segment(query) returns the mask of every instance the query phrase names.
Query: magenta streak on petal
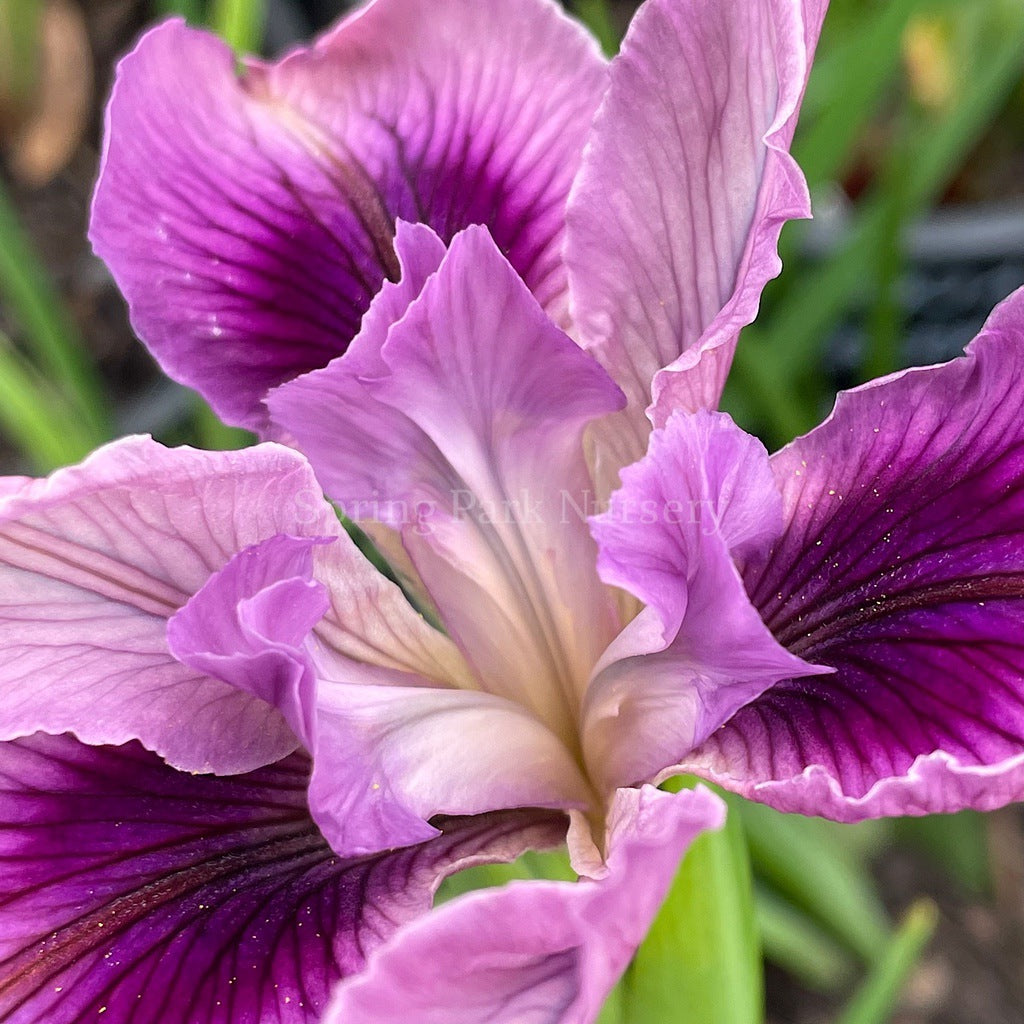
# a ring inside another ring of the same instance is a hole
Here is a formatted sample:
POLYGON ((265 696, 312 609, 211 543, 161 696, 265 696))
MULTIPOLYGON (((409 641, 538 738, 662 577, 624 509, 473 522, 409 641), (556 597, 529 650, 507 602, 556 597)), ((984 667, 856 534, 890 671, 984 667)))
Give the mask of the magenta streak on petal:
POLYGON ((1024 544, 1024 445, 1014 392, 1024 375, 1024 295, 1017 293, 999 308, 964 357, 944 366, 902 373, 841 396, 833 414, 822 426, 773 457, 773 469, 783 491, 787 530, 767 561, 747 571, 747 586, 774 634, 795 653, 836 668, 836 675, 781 684, 755 701, 698 752, 695 761, 736 789, 785 809, 825 814, 848 821, 881 814, 953 811, 965 806, 990 808, 1024 796, 1021 751, 1024 747, 1024 544))
POLYGON ((267 424, 261 400, 269 388, 326 363, 347 348, 380 285, 399 274, 392 241, 397 219, 430 223, 446 241, 467 224, 486 223, 522 276, 553 315, 564 322, 567 286, 561 258, 565 202, 604 82, 604 66, 592 41, 548 0, 445 0, 377 0, 309 48, 294 51, 277 65, 248 60, 239 76, 231 50, 213 36, 171 21, 147 33, 119 69, 107 118, 104 152, 90 236, 129 300, 134 326, 170 375, 201 390, 225 419, 262 430, 267 424))
POLYGON ((399 928, 430 908, 434 887, 445 875, 475 862, 515 858, 525 847, 552 845, 564 831, 563 816, 528 812, 463 821, 439 820, 440 839, 411 849, 354 860, 338 858, 317 831, 304 805, 309 763, 301 754, 246 775, 221 778, 176 772, 137 745, 87 748, 70 737, 39 736, 0 745, 0 1015, 7 1024, 73 1024, 98 1018, 116 1024, 233 1024, 311 1024, 319 1020, 336 980, 363 969, 367 958, 399 928))
POLYGON ((79 545, 48 533, 39 527, 16 522, 8 525, 0 538, 0 557, 9 567, 44 576, 58 577, 70 586, 102 598, 118 601, 148 615, 166 617, 174 612, 187 598, 187 594, 117 559, 98 551, 91 551, 84 555, 79 545))

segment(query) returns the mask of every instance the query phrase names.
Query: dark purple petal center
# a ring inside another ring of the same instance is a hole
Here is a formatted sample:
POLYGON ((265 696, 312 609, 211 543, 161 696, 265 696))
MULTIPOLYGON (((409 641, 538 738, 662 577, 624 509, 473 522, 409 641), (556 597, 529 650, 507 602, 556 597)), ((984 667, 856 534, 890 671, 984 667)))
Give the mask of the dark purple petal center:
POLYGON ((0 1018, 7 1024, 73 1024, 98 1017, 114 1024, 302 1024, 319 1019, 336 981, 362 968, 368 955, 400 925, 430 907, 434 883, 466 857, 488 849, 505 849, 549 835, 555 816, 527 820, 517 816, 441 822, 442 837, 419 846, 348 860, 335 856, 305 809, 309 759, 301 753, 244 776, 218 777, 177 772, 138 745, 88 747, 69 736, 41 736, 0 744, 0 1018))
MULTIPOLYGON (((1024 752, 1024 450, 1016 389, 1024 371, 1024 351, 1018 331, 1020 298, 1010 298, 963 358, 939 368, 911 372, 842 396, 831 419, 772 458, 784 497, 787 527, 771 554, 745 573, 749 596, 780 643, 806 660, 835 668, 835 674, 782 682, 744 708, 698 754, 698 760, 733 778, 781 781, 801 777, 810 766, 820 767, 848 800, 861 802, 851 815, 870 812, 872 788, 888 779, 908 778, 918 760, 940 754, 964 776, 1011 763, 1024 752)), ((958 795, 952 783, 916 784, 914 800, 903 808, 886 797, 882 812, 948 810, 982 799, 986 807, 1015 798, 1016 789, 991 781, 958 795)), ((794 795, 788 809, 811 809, 794 795)))
POLYGON ((586 35, 545 0, 512 5, 464 1, 384 0, 368 6, 316 44, 274 65, 247 61, 240 76, 233 53, 217 38, 172 21, 151 31, 121 64, 108 115, 105 154, 93 210, 91 238, 129 300, 135 328, 171 376, 201 390, 224 418, 259 429, 267 426, 261 402, 268 390, 345 352, 384 279, 398 280, 399 266, 393 243, 398 220, 429 224, 445 242, 469 225, 484 224, 543 306, 561 321, 567 314, 567 279, 561 256, 565 206, 594 110, 604 89, 604 65, 586 35))

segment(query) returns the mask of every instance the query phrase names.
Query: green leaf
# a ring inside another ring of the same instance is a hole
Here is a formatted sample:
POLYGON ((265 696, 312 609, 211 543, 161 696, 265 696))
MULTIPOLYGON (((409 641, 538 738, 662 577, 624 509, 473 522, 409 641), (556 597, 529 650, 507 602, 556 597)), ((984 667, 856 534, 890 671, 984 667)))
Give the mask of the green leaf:
MULTIPOLYGON (((723 831, 706 833, 696 840, 679 869, 667 899, 622 981, 622 1024, 758 1024, 763 1018, 763 981, 758 931, 754 911, 750 868, 740 817, 731 813, 723 831)), ((679 788, 687 783, 673 780, 666 788, 679 788)))
POLYGON ((781 814, 765 806, 729 796, 730 815, 742 820, 747 835, 754 871, 797 906, 803 909, 840 941, 865 961, 871 962, 888 940, 891 930, 888 918, 868 871, 845 848, 841 830, 851 826, 835 826, 817 819, 781 814))
POLYGON ((579 18, 597 39, 604 53, 609 57, 614 55, 618 50, 621 39, 607 0, 575 0, 573 6, 579 18))
POLYGON ((912 843, 925 852, 968 889, 982 894, 991 891, 991 881, 985 817, 977 812, 968 810, 957 814, 900 819, 894 824, 898 841, 912 843))
POLYGON ((922 900, 911 908, 892 940, 881 950, 876 965, 835 1024, 885 1024, 896 1007, 902 989, 933 934, 938 920, 938 910, 929 900, 922 900))
POLYGON ((262 42, 266 11, 266 0, 213 0, 209 26, 216 32, 239 54, 258 53, 262 42))
POLYGON ((847 162, 851 151, 871 117, 877 112, 899 70, 902 32, 912 14, 923 6, 923 0, 890 0, 873 8, 860 5, 859 18, 851 25, 841 23, 834 5, 825 21, 819 59, 815 62, 793 151, 812 188, 834 177, 847 162))
POLYGON ((74 447, 88 450, 109 439, 111 435, 103 392, 96 369, 89 358, 77 329, 22 231, 13 207, 0 182, 0 295, 21 327, 26 347, 39 369, 51 380, 53 389, 64 397, 78 414, 68 425, 78 438, 74 447))
POLYGON ((12 101, 15 106, 24 103, 30 99, 37 84, 41 63, 41 24, 43 5, 42 0, 4 0, 0 5, 0 100, 12 101))
POLYGON ((163 16, 177 15, 184 18, 191 24, 198 25, 204 22, 203 0, 155 0, 155 6, 163 16))
POLYGON ((851 980, 854 973, 854 963, 850 956, 833 941, 820 926, 769 887, 755 883, 755 911, 765 958, 793 975, 808 989, 825 993, 833 992, 851 980))
POLYGON ((35 470, 43 472, 78 461, 87 454, 91 446, 77 428, 77 415, 67 407, 64 397, 56 393, 15 350, 8 337, 0 332, 0 429, 32 462, 35 470))
MULTIPOLYGON (((919 215, 936 199, 1003 106, 1019 79, 1024 60, 1024 6, 1012 0, 994 0, 977 5, 939 5, 957 19, 956 37, 972 39, 960 70, 960 86, 952 107, 939 116, 906 107, 902 133, 875 185, 859 207, 845 242, 818 267, 791 270, 781 294, 755 327, 746 331, 736 354, 735 369, 772 443, 783 442, 814 425, 825 399, 819 371, 821 347, 837 324, 858 301, 877 301, 879 263, 891 249, 894 227, 919 215)), ((889 356, 875 352, 871 358, 873 366, 888 364, 889 356)), ((891 326, 881 326, 891 339, 891 326)))
POLYGON ((200 447, 210 450, 235 450, 247 447, 255 443, 255 435, 245 430, 224 424, 202 398, 196 395, 193 401, 193 417, 197 441, 200 447))

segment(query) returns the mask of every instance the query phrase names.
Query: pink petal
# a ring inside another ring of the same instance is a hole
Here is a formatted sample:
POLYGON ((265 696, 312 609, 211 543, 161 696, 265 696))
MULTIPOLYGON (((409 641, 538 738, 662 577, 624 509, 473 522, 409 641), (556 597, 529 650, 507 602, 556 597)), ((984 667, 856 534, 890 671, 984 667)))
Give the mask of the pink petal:
POLYGON ((398 930, 429 910, 436 885, 448 874, 473 864, 514 859, 529 847, 557 845, 565 831, 565 816, 537 811, 441 822, 438 839, 415 847, 354 859, 339 857, 319 833, 306 810, 307 757, 300 753, 248 774, 217 777, 175 771, 135 743, 117 747, 88 747, 67 736, 37 736, 0 744, 0 1015, 6 1024, 169 1024, 314 1024, 321 1020, 335 983, 364 969, 367 958, 398 930))
POLYGON ((0 734, 4 739, 33 733, 74 731, 85 742, 118 744, 136 738, 184 770, 228 772, 245 771, 283 756, 295 747, 295 738, 281 716, 261 701, 178 663, 166 643, 167 620, 237 551, 281 532, 316 536, 338 531, 337 523, 306 463, 295 453, 271 444, 242 452, 210 453, 167 449, 147 439, 135 438, 109 444, 80 465, 27 485, 0 503, 0 683, 4 691, 0 734))
POLYGON ((573 734, 572 704, 614 628, 614 612, 594 570, 595 548, 583 522, 590 487, 581 446, 587 421, 620 405, 621 395, 600 366, 553 326, 483 229, 471 228, 457 236, 442 264, 380 348, 378 371, 364 371, 371 360, 360 338, 349 355, 272 393, 268 403, 276 422, 308 453, 325 487, 353 518, 385 521, 402 531, 403 539, 450 632, 470 661, 481 687, 530 707, 567 739, 573 734))
POLYGON ((618 792, 609 824, 607 870, 604 878, 576 883, 533 881, 521 882, 464 896, 409 925, 371 959, 365 974, 342 983, 324 1020, 328 1024, 453 1024, 590 1024, 643 938, 673 878, 682 853, 700 832, 722 825, 722 805, 705 789, 671 795, 648 788, 618 792))
POLYGON ((785 809, 849 820, 880 815, 949 812, 966 807, 989 809, 1024 797, 1024 432, 1019 411, 1020 382, 1024 377, 1024 291, 1002 303, 964 357, 938 367, 906 371, 842 395, 827 422, 774 456, 771 464, 784 498, 785 532, 767 555, 744 574, 751 598, 778 640, 796 654, 836 669, 830 676, 781 683, 752 702, 690 758, 692 769, 712 774, 730 788, 785 809))
MULTIPOLYGON (((411 644, 396 643, 394 659, 385 649, 367 662, 352 660, 339 650, 323 651, 319 641, 306 641, 328 603, 322 584, 312 579, 314 541, 278 536, 242 552, 208 582, 171 621, 167 634, 173 654, 191 667, 252 693, 278 708, 314 758, 309 794, 310 812, 338 854, 356 856, 418 843, 438 835, 428 820, 438 815, 469 815, 518 807, 568 808, 586 806, 591 794, 568 750, 545 726, 518 705, 479 691, 437 687, 435 680, 411 673, 399 660, 411 644), (325 670, 337 675, 317 678, 325 670)), ((372 569, 345 537, 326 549, 320 564, 332 558, 335 606, 349 604, 339 570, 347 563, 356 582, 372 569)), ((379 609, 359 611, 367 589, 350 589, 352 612, 366 623, 379 619, 379 609)), ((389 626, 396 638, 415 614, 408 605, 389 626)), ((397 589, 382 579, 378 591, 397 589)))
POLYGON ((392 247, 396 220, 424 221, 446 240, 471 223, 486 224, 541 303, 564 321, 567 285, 561 257, 566 200, 605 80, 604 65, 592 41, 549 0, 376 0, 314 44, 270 66, 250 59, 238 69, 231 50, 215 37, 172 21, 149 32, 120 66, 108 114, 103 162, 93 212, 91 238, 129 301, 134 326, 170 376, 200 390, 226 420, 259 429, 267 425, 261 400, 269 388, 326 363, 347 348, 375 294, 399 270, 392 247))
POLYGON ((664 429, 654 431, 646 458, 623 471, 623 487, 613 495, 609 512, 592 520, 601 551, 599 566, 605 581, 625 588, 649 605, 609 648, 595 671, 584 707, 584 748, 590 772, 607 789, 675 774, 677 763, 741 707, 780 680, 823 671, 793 655, 775 640, 746 594, 736 563, 768 546, 781 530, 781 503, 763 446, 720 413, 676 414, 664 429))
POLYGON ((656 402, 655 423, 662 425, 672 410, 716 407, 739 330, 754 318, 763 285, 781 269, 775 246, 784 220, 810 215, 806 185, 788 150, 826 3, 821 0, 755 0, 746 4, 709 0, 649 0, 638 13, 611 70, 611 86, 602 105, 569 207, 567 258, 575 319, 584 345, 594 352, 629 396, 629 410, 602 429, 602 443, 612 454, 605 475, 642 456, 649 427, 643 415, 653 396, 656 402))

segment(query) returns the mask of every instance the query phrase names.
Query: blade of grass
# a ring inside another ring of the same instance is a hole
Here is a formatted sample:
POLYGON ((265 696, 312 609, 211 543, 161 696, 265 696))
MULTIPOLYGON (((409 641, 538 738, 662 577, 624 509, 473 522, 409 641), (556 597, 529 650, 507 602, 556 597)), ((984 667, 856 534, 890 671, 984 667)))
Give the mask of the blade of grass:
POLYGON ((42 9, 41 0, 5 0, 0 5, 0 99, 10 99, 16 106, 27 100, 35 89, 40 67, 40 32, 42 9))
POLYGON ((721 405, 744 429, 758 436, 773 450, 807 430, 808 424, 815 421, 817 408, 813 396, 807 398, 801 393, 800 386, 785 375, 778 364, 768 356, 769 343, 755 324, 743 330, 726 384, 721 405))
POLYGON ((930 901, 922 900, 912 906, 896 933, 877 959, 876 965, 835 1024, 886 1024, 896 1007, 901 991, 933 934, 938 920, 938 909, 930 901))
POLYGON ((861 365, 861 374, 863 381, 886 375, 898 369, 901 364, 901 343, 904 332, 904 320, 900 289, 906 265, 905 236, 911 207, 902 199, 907 170, 903 160, 893 161, 893 173, 887 175, 886 191, 891 200, 886 206, 886 215, 878 237, 878 246, 874 263, 874 286, 875 298, 867 317, 867 337, 861 365))
MULTIPOLYGON (((623 979, 622 1024, 759 1024, 763 1017, 763 984, 759 937, 754 911, 750 865, 739 816, 730 813, 724 829, 700 836, 687 853, 666 900, 623 979)), ((674 779, 665 788, 676 788, 689 783, 674 779)))
POLYGON ((266 0, 213 0, 210 16, 210 27, 216 32, 239 54, 258 53, 262 42, 266 11, 266 0))
MULTIPOLYGON (((908 214, 917 213, 933 202, 1005 101, 1020 76, 1024 43, 1024 6, 1013 17, 1007 16, 998 39, 993 37, 991 49, 964 90, 959 104, 942 124, 920 123, 900 148, 914 156, 907 163, 909 173, 898 201, 905 205, 908 214)), ((787 339, 778 353, 788 371, 800 370, 813 357, 826 328, 836 321, 859 283, 868 278, 872 261, 890 224, 892 195, 884 190, 872 195, 857 218, 857 225, 848 244, 832 260, 803 280, 800 296, 774 312, 770 337, 787 339), (815 296, 815 302, 806 302, 807 294, 815 296)))
POLYGON ((183 17, 191 24, 199 25, 204 22, 204 12, 202 0, 155 0, 155 6, 162 15, 167 16, 177 15, 183 17))
POLYGON ((250 446, 256 441, 255 436, 248 431, 225 425, 200 396, 195 396, 193 417, 196 436, 199 446, 211 450, 235 450, 250 446))
POLYGON ((62 399, 52 393, 18 354, 7 336, 0 332, 0 428, 32 463, 35 470, 44 473, 60 466, 79 461, 92 447, 84 442, 79 432, 74 429, 74 415, 66 408, 62 399))
POLYGON ((824 993, 833 992, 848 982, 854 974, 854 962, 819 926, 771 889, 763 885, 755 885, 755 910, 765 958, 790 973, 809 989, 824 993))
POLYGON ((841 35, 832 31, 832 11, 826 20, 821 49, 824 55, 816 64, 809 85, 800 128, 794 141, 793 152, 812 187, 833 178, 844 164, 868 121, 879 108, 899 68, 901 34, 911 16, 924 5, 924 0, 892 0, 882 5, 864 10, 856 23, 841 35), (842 116, 836 116, 837 109, 842 109, 842 116))
POLYGON ((79 333, 22 231, 8 196, 0 182, 0 293, 23 330, 26 344, 40 369, 52 379, 54 388, 65 395, 79 414, 73 426, 83 446, 91 448, 109 439, 111 433, 101 385, 95 367, 89 359, 79 333))
POLYGON ((990 893, 992 886, 984 816, 975 811, 965 811, 952 815, 897 819, 895 826, 898 841, 913 843, 944 868, 966 888, 977 893, 990 893))
MULTIPOLYGON (((751 382, 751 399, 767 422, 775 440, 785 440, 811 427, 816 417, 819 402, 802 398, 799 383, 813 377, 819 364, 820 347, 839 320, 873 280, 873 269, 891 226, 893 196, 878 188, 862 204, 846 243, 820 266, 804 272, 770 313, 770 324, 745 333, 735 359, 739 374, 751 382), (765 367, 771 367, 771 378, 765 378, 765 367)), ((938 195, 997 113, 1020 78, 1024 48, 1024 7, 1002 4, 998 22, 991 22, 985 45, 986 55, 965 82, 958 104, 939 125, 930 120, 920 121, 899 146, 900 154, 912 154, 900 198, 904 220, 920 214, 938 195)))
POLYGON ((853 952, 867 962, 871 962, 890 935, 889 921, 869 874, 853 857, 846 854, 834 831, 822 822, 794 815, 783 815, 765 806, 729 796, 730 814, 742 820, 746 832, 755 873, 803 909, 853 952))

